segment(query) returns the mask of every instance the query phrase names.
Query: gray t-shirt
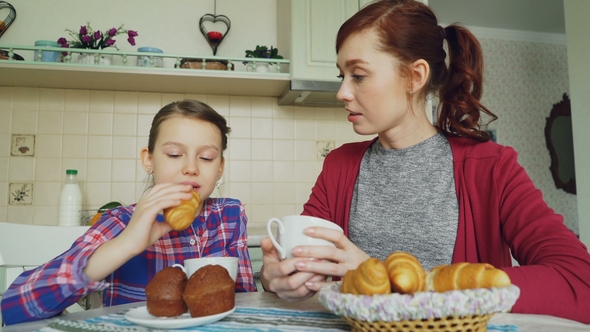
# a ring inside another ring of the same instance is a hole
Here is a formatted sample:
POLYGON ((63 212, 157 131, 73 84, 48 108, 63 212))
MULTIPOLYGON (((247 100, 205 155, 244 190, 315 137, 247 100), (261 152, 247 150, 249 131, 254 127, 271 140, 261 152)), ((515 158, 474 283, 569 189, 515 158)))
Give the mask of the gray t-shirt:
POLYGON ((349 224, 349 239, 369 255, 384 260, 392 251, 407 251, 417 257, 427 271, 438 265, 451 263, 456 237, 458 218, 458 203, 455 188, 452 153, 449 142, 443 134, 439 133, 432 137, 411 147, 400 149, 385 149, 377 139, 363 156, 352 200, 349 224))

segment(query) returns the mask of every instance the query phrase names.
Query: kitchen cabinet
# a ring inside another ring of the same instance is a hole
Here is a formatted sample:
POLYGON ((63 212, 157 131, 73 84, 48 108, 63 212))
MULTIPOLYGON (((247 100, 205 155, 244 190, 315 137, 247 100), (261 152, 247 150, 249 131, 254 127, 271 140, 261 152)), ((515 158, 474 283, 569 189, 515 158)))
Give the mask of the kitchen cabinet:
POLYGON ((277 46, 283 55, 287 56, 291 61, 290 70, 292 79, 305 80, 339 81, 336 65, 335 38, 338 30, 343 22, 359 10, 362 1, 363 5, 367 0, 279 0, 277 4, 278 16, 280 20, 278 24, 277 46))

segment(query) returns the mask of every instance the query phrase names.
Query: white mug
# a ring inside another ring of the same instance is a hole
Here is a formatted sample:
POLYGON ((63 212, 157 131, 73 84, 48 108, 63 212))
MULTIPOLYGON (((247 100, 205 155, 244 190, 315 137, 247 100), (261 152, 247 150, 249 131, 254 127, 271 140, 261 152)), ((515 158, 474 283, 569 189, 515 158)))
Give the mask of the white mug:
POLYGON ((329 228, 343 232, 343 229, 334 223, 327 220, 311 216, 295 215, 291 215, 280 218, 271 218, 267 223, 267 232, 273 245, 278 252, 281 259, 293 258, 291 251, 294 247, 301 245, 320 245, 335 246, 332 242, 322 239, 310 237, 303 233, 304 229, 317 226, 329 228), (271 227, 273 223, 278 223, 278 229, 277 236, 275 240, 271 227))
POLYGON ((172 266, 181 268, 186 274, 189 279, 192 274, 202 267, 208 265, 219 265, 225 268, 228 272, 230 276, 235 282, 237 277, 238 267, 238 257, 202 257, 200 258, 196 258, 188 259, 184 260, 184 265, 179 264, 175 264, 172 266))

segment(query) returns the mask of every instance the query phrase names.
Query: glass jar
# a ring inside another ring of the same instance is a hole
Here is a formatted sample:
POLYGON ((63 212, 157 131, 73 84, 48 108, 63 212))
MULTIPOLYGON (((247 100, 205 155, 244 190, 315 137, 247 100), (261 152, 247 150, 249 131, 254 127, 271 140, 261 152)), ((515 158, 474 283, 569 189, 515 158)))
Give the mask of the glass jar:
MULTIPOLYGON (((150 56, 146 55, 147 56, 138 56, 137 59, 137 66, 142 67, 153 67, 162 68, 163 66, 163 58, 161 57, 152 56, 150 60, 150 56)), ((163 51, 157 48, 151 47, 140 47, 139 49, 138 47, 138 52, 161 53, 163 53, 163 51)))

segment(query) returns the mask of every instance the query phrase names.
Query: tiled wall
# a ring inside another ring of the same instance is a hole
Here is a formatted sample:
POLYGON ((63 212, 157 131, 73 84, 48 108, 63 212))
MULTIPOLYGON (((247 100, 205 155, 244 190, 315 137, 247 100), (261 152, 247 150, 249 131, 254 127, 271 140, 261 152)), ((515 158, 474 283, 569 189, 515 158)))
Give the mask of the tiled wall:
POLYGON ((349 141, 367 139, 355 134, 347 120, 345 111, 340 108, 306 108, 277 105, 275 98, 210 95, 194 95, 5 87, 0 87, 0 221, 46 225, 57 225, 58 196, 67 168, 78 169, 80 185, 84 194, 84 209, 95 209, 107 202, 116 200, 129 204, 137 201, 145 189, 146 175, 139 162, 139 150, 147 144, 147 137, 153 116, 163 105, 186 98, 194 98, 207 103, 227 118, 232 129, 226 153, 227 162, 222 185, 214 194, 239 198, 245 204, 251 225, 262 224, 271 217, 299 213, 320 170, 325 150, 349 141), (34 138, 34 147, 27 143, 34 138), (12 141, 20 137, 19 143, 12 141))

